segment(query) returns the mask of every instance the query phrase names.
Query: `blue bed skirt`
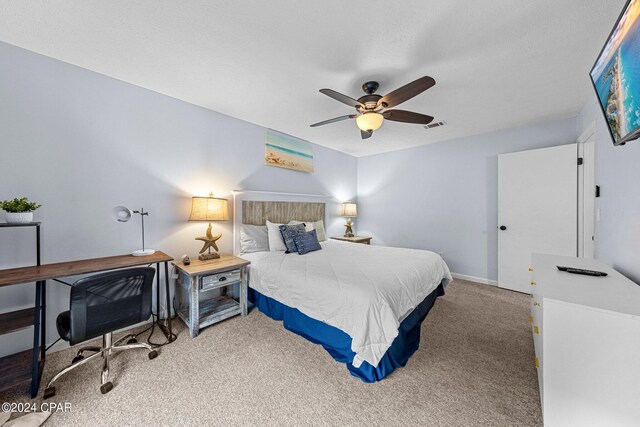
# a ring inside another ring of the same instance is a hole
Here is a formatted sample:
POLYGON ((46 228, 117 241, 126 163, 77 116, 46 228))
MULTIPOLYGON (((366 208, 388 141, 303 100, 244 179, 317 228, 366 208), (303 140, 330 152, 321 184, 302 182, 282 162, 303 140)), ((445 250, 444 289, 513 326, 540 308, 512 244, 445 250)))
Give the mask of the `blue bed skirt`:
POLYGON ((444 296, 444 285, 440 284, 437 289, 427 296, 410 315, 401 322, 398 335, 376 368, 365 361, 357 368, 351 365, 355 354, 351 349, 351 337, 344 332, 334 327, 305 315, 298 310, 287 306, 249 287, 248 298, 261 312, 275 320, 283 321, 283 326, 288 330, 302 336, 312 342, 323 346, 336 361, 346 364, 350 373, 366 382, 373 382, 381 380, 390 374, 397 368, 404 366, 413 353, 418 349, 420 341, 420 328, 423 321, 439 296, 444 296))

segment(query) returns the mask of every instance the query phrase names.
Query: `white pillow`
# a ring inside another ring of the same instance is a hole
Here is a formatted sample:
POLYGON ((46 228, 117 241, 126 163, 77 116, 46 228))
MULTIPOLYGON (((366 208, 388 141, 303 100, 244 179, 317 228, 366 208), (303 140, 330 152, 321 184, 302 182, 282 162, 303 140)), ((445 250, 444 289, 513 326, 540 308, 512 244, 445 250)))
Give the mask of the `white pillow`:
POLYGON ((241 253, 250 253, 264 251, 269 251, 268 231, 266 226, 261 226, 242 224, 240 230, 240 241, 241 253))
POLYGON ((313 222, 314 228, 316 232, 319 242, 322 242, 327 240, 325 231, 324 222, 320 220, 318 221, 313 222))
POLYGON ((282 235, 279 229, 279 226, 284 224, 273 223, 269 221, 266 221, 268 236, 269 249, 271 252, 280 251, 286 251, 286 246, 282 237, 282 235))
POLYGON ((307 232, 315 229, 319 242, 325 241, 327 240, 324 225, 323 220, 308 222, 299 221, 291 221, 287 224, 291 225, 305 223, 305 228, 307 232))

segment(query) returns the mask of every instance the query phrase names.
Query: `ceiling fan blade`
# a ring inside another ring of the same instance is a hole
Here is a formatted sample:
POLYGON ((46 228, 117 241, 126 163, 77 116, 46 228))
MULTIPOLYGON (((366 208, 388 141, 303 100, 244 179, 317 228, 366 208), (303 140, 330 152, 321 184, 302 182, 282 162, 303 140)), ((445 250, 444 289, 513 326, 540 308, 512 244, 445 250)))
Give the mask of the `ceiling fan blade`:
POLYGON ((357 100, 335 91, 331 89, 320 89, 320 92, 336 100, 345 104, 356 108, 360 107, 364 108, 365 106, 357 100))
POLYGON ((412 123, 426 125, 433 121, 434 117, 428 115, 402 110, 388 110, 383 113, 383 116, 388 120, 407 123, 412 123))
POLYGON ((371 137, 373 133, 373 131, 362 131, 361 129, 361 137, 363 140, 371 137))
POLYGON ((432 77, 424 76, 393 91, 382 97, 378 102, 378 106, 384 106, 384 108, 390 108, 400 104, 408 100, 425 91, 435 85, 435 81, 432 77))
POLYGON ((312 124, 311 123, 310 127, 316 127, 324 125, 349 119, 357 117, 357 116, 358 115, 354 114, 352 115, 348 115, 342 116, 312 124))

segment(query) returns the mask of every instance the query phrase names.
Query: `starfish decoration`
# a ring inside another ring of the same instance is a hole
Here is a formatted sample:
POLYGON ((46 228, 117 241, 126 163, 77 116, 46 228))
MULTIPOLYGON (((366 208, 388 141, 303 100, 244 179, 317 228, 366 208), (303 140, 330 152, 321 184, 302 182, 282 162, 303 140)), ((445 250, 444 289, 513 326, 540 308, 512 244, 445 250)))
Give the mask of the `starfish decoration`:
POLYGON ((206 236, 198 237, 194 240, 199 240, 204 242, 203 248, 198 252, 201 254, 205 252, 208 248, 210 254, 212 246, 216 252, 219 250, 217 246, 216 241, 220 239, 223 233, 218 234, 214 236, 212 234, 212 226, 210 222, 206 232, 206 236))
POLYGON ((353 228, 352 230, 353 224, 351 218, 348 218, 346 223, 345 225, 346 229, 345 233, 345 237, 353 237, 353 228))

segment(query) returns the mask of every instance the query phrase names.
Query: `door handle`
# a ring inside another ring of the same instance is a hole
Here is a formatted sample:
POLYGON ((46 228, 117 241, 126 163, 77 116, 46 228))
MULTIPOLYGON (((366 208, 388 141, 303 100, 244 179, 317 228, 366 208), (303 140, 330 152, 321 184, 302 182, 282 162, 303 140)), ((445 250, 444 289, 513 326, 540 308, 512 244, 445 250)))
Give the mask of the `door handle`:
POLYGON ((506 226, 502 225, 498 228, 502 231, 504 231, 508 228, 506 226))

